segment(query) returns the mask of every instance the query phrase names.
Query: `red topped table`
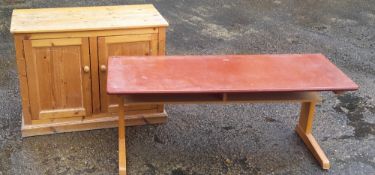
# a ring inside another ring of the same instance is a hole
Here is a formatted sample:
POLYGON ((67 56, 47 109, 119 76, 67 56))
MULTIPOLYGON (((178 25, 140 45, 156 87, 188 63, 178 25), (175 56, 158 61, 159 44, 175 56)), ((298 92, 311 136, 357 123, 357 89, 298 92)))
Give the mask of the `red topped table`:
POLYGON ((302 103, 300 118, 296 128, 298 134, 325 170, 331 167, 327 158, 314 138, 311 133, 312 123, 316 103, 320 100, 317 91, 328 91, 341 92, 357 90, 358 86, 324 56, 320 54, 298 54, 286 55, 240 55, 206 56, 158 56, 136 57, 110 57, 108 63, 107 92, 112 95, 119 95, 119 101, 119 157, 120 173, 126 173, 125 129, 123 104, 192 103, 234 103, 257 102, 278 102, 287 101, 298 102, 302 103))

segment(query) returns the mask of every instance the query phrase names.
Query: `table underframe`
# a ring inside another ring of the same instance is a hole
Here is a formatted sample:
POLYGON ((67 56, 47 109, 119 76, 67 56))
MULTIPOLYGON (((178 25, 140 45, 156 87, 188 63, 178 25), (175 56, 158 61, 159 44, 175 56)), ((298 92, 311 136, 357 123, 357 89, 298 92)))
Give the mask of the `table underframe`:
POLYGON ((299 120, 295 129, 297 133, 323 169, 330 169, 330 164, 327 157, 312 134, 312 128, 315 111, 315 106, 320 100, 318 92, 250 92, 252 93, 244 92, 231 92, 229 93, 184 93, 162 94, 144 94, 118 95, 118 113, 119 121, 118 119, 119 155, 119 174, 124 175, 126 174, 126 141, 125 137, 126 133, 125 126, 125 120, 124 105, 139 104, 188 104, 227 103, 280 103, 285 102, 300 103, 301 107, 299 120))

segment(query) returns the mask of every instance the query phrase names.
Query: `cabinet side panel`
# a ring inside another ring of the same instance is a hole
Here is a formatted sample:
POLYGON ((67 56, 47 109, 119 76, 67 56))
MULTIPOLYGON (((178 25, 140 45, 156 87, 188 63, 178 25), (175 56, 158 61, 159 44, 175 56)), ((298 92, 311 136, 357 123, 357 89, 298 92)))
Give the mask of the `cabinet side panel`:
POLYGON ((160 29, 159 27, 158 40, 158 55, 165 55, 166 49, 166 29, 165 27, 161 27, 160 29))
POLYGON ((26 67, 28 82, 29 100, 30 104, 31 118, 33 120, 39 119, 39 114, 40 108, 39 99, 40 95, 39 94, 39 90, 37 72, 35 57, 33 53, 33 49, 30 40, 25 40, 23 41, 24 45, 24 50, 26 67))
MULTIPOLYGON (((158 55, 161 56, 165 55, 166 51, 166 27, 160 27, 158 31, 159 31, 158 36, 158 55)), ((158 112, 163 112, 164 110, 164 104, 159 104, 158 107, 158 112)))
POLYGON ((16 58, 18 73, 19 82, 19 86, 21 98, 22 107, 23 121, 25 125, 31 124, 31 116, 29 100, 28 83, 26 69, 26 65, 24 56, 23 41, 23 36, 19 35, 15 35, 14 38, 14 42, 16 54, 16 58))

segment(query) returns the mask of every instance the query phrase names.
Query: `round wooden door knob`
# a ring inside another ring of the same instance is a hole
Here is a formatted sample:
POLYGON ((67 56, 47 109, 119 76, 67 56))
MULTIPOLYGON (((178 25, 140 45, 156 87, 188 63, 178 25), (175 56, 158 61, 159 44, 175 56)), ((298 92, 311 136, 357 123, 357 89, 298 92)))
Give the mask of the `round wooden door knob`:
POLYGON ((88 66, 84 66, 84 72, 88 73, 90 71, 90 67, 88 66))
POLYGON ((104 72, 107 70, 106 66, 105 65, 101 65, 100 68, 101 71, 104 72))

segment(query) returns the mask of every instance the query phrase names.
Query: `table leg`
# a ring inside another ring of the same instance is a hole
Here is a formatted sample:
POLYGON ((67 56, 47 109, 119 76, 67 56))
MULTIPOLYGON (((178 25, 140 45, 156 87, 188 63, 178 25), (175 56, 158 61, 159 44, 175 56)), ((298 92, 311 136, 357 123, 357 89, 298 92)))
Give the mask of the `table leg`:
POLYGON ((119 103, 118 112, 118 123, 119 129, 118 127, 119 146, 119 174, 122 175, 126 175, 126 147, 125 134, 126 130, 125 128, 124 109, 124 101, 122 96, 118 96, 119 103))
POLYGON ((328 159, 316 140, 312 134, 312 127, 314 116, 315 110, 315 106, 316 102, 303 102, 301 106, 301 110, 300 114, 299 123, 297 124, 296 131, 310 151, 311 151, 314 156, 320 164, 323 169, 328 169, 330 168, 330 164, 328 159))

